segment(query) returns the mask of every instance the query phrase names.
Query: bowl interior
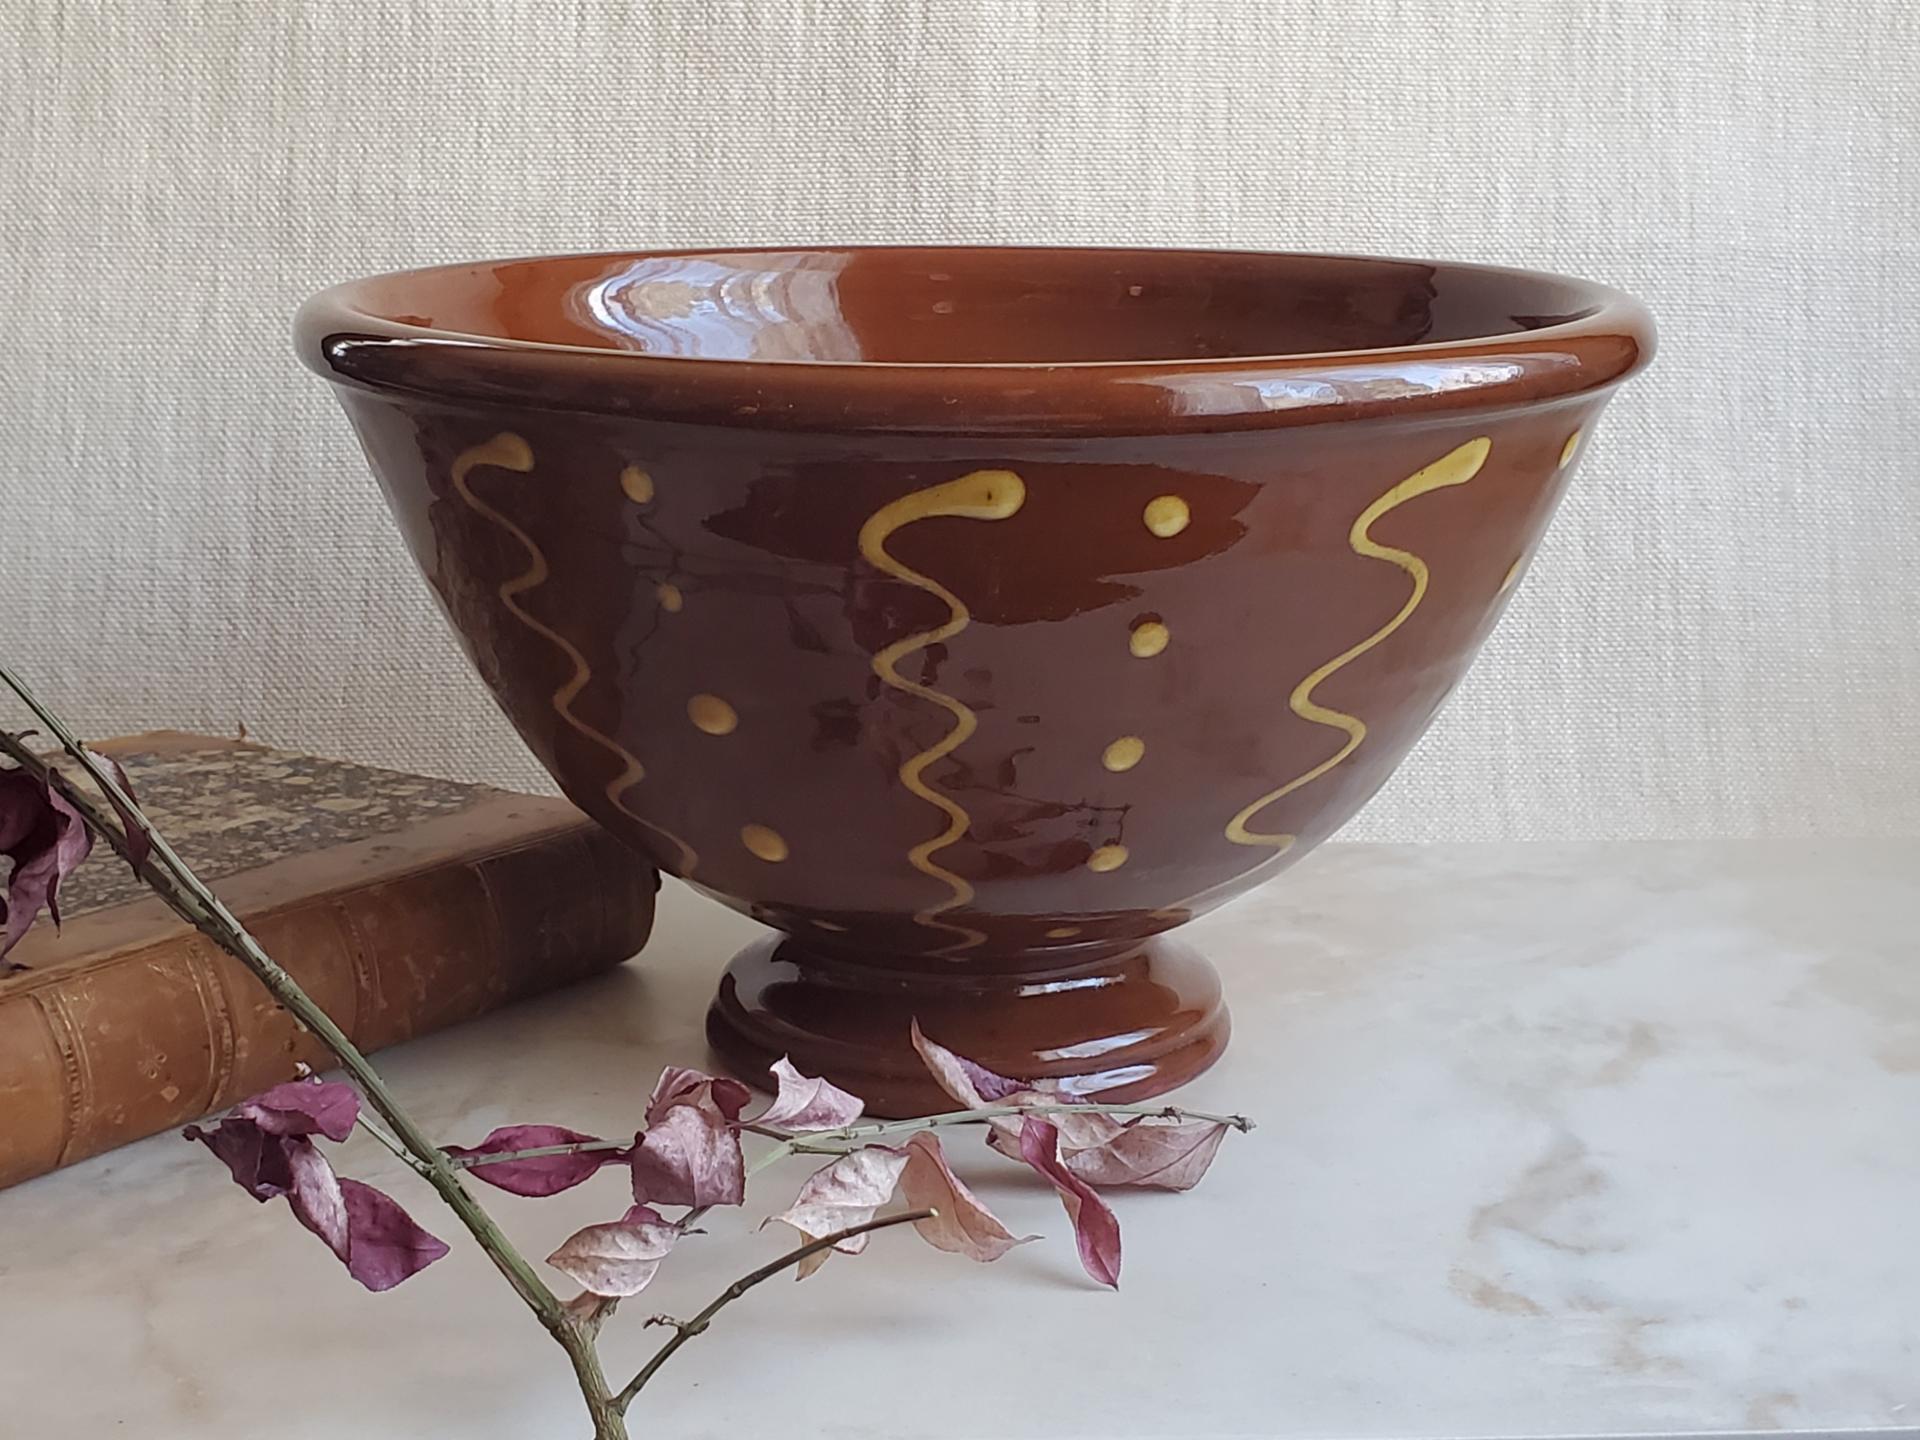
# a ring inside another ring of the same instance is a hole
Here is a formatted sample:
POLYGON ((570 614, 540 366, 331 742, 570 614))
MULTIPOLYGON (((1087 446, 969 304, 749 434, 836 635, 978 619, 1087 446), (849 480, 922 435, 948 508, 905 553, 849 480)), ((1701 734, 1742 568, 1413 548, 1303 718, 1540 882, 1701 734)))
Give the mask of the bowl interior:
POLYGON ((1590 317, 1599 305, 1590 286, 1527 272, 1347 257, 1192 251, 934 247, 761 250, 567 256, 452 266, 365 281, 354 287, 351 304, 364 314, 393 324, 477 338, 702 359, 885 365, 1054 365, 1272 357, 1399 348, 1519 334, 1590 317))

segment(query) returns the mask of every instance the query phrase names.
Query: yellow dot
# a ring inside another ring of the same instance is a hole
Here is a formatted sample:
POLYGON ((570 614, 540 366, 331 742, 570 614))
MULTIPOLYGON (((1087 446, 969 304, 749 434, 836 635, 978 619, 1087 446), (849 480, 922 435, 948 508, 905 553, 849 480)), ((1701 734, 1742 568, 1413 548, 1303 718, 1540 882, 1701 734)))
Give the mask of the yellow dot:
POLYGON ((1123 844, 1107 844, 1098 848, 1091 854, 1086 863, 1088 868, 1099 873, 1110 872, 1119 868, 1127 862, 1129 851, 1123 844))
POLYGON ((1049 929, 1045 932, 1045 938, 1056 939, 1063 939, 1075 937, 1081 933, 1080 927, 1074 926, 1061 926, 1049 929))
POLYGON ((742 843, 755 857, 770 863, 782 862, 788 858, 790 851, 785 839, 771 828, 757 824, 747 824, 740 832, 742 843))
POLYGON ((654 499, 654 485, 651 477, 646 471, 635 465, 629 465, 622 470, 620 478, 623 491, 634 504, 646 505, 654 499))
POLYGON ((1145 508, 1143 517, 1147 529, 1154 535, 1161 538, 1168 538, 1177 535, 1190 524, 1190 511, 1187 503, 1178 495, 1162 495, 1151 500, 1145 508))
POLYGON ((693 695, 687 702, 687 714, 697 728, 710 735, 721 736, 729 734, 737 727, 738 717, 733 707, 718 697, 705 693, 693 695))
POLYGON ((1523 567, 1524 559, 1516 559, 1508 570, 1499 587, 1499 593, 1503 594, 1512 588, 1519 578, 1523 567))
POLYGON ((1567 438, 1560 453, 1559 468, 1563 469, 1570 465, 1576 454, 1581 443, 1582 435, 1581 431, 1576 428, 1567 438))
POLYGON ((1143 740, 1135 736, 1123 736, 1110 743, 1103 752, 1102 762, 1107 771, 1122 772, 1132 769, 1143 757, 1145 748, 1143 740))
POLYGON ((847 933, 847 926, 831 921, 822 919, 815 919, 810 922, 815 928, 832 933, 847 933))
POLYGON ((1168 628, 1160 621, 1145 621, 1134 627, 1130 635, 1129 646, 1132 655, 1139 658, 1149 658, 1157 655, 1166 649, 1170 639, 1168 628))
POLYGON ((656 596, 663 610, 673 613, 679 612, 683 608, 684 598, 682 592, 676 585, 668 582, 659 585, 656 590, 656 596))

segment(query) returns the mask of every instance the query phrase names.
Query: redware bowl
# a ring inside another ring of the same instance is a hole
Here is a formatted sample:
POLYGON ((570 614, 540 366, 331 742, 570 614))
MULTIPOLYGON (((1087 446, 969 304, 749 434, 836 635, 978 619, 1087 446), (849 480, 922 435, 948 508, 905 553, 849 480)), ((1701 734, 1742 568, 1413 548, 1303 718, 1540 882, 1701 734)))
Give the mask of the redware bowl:
POLYGON ((572 800, 664 869, 785 932, 739 955, 722 979, 708 1031, 723 1059, 752 1079, 783 1052, 897 1114, 939 1104, 908 1049, 908 1021, 997 1069, 1121 1101, 1156 1094, 1194 1075, 1222 1051, 1229 1027, 1213 968, 1164 932, 1279 871, 1336 829, 1378 789, 1458 680, 1513 589, 1611 391, 1651 356, 1652 326, 1636 301, 1592 283, 1524 271, 1373 259, 1186 251, 938 247, 601 254, 469 264, 383 276, 329 289, 301 310, 298 348, 338 392, 418 562, 503 710, 572 800))

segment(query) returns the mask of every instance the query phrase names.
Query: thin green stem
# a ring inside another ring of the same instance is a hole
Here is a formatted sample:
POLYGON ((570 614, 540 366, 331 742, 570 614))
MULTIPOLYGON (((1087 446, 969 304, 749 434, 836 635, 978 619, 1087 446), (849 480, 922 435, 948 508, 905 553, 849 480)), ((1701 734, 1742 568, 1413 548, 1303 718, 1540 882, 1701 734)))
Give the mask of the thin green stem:
POLYGON ((424 1178, 430 1173, 428 1167, 378 1124, 372 1121, 364 1112, 356 1116, 356 1125, 368 1134, 411 1169, 424 1178))
POLYGON ((928 1207, 883 1217, 812 1240, 762 1266, 731 1284, 691 1320, 681 1321, 660 1315, 654 1322, 671 1326, 675 1332, 622 1390, 613 1397, 613 1406, 622 1413, 671 1356, 683 1345, 706 1330, 719 1311, 757 1285, 813 1255, 854 1237, 894 1226, 935 1218, 938 1212, 928 1207))

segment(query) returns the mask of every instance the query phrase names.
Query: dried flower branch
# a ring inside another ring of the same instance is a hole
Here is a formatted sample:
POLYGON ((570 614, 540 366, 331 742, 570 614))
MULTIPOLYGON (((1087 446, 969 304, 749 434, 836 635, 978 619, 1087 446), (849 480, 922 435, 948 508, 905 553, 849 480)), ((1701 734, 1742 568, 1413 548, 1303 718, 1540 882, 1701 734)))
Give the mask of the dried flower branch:
POLYGON ((103 837, 172 909, 247 968, 270 994, 329 1049, 402 1144, 424 1167, 421 1172, 489 1257, 511 1287, 566 1352, 594 1419, 597 1440, 625 1440, 625 1429, 612 1403, 593 1340, 565 1313, 559 1301, 461 1183, 449 1159, 408 1116, 363 1054, 189 868, 107 766, 103 765, 3 662, 0 678, 44 726, 124 822, 124 830, 11 733, 0 732, 0 751, 52 793, 57 791, 93 833, 103 837))
POLYGON ((937 1132, 950 1126, 985 1126, 989 1148, 1031 1166, 1060 1193, 1088 1274, 1113 1287, 1120 1271, 1119 1223, 1096 1189, 1132 1185, 1186 1190, 1207 1171, 1227 1130, 1251 1130, 1248 1119, 1161 1106, 1106 1106, 992 1072, 912 1031, 912 1040, 937 1081, 964 1109, 902 1121, 864 1121, 862 1099, 781 1059, 771 1070, 777 1095, 758 1117, 742 1118, 751 1093, 738 1081, 675 1065, 662 1072, 632 1142, 605 1139, 553 1123, 499 1126, 472 1147, 436 1145, 408 1115, 348 1037, 255 940, 153 827, 116 762, 88 750, 1 664, 0 678, 35 714, 102 798, 98 801, 14 735, 0 730, 0 750, 17 768, 0 770, 0 852, 14 862, 0 921, 0 957, 45 908, 57 921, 58 887, 100 836, 181 916, 244 965, 297 1020, 330 1048, 351 1084, 303 1076, 243 1102, 209 1128, 187 1127, 258 1202, 280 1198, 367 1289, 386 1290, 435 1263, 448 1249, 384 1192, 335 1171, 319 1142, 340 1142, 363 1128, 433 1188, 569 1357, 599 1440, 626 1440, 625 1411, 663 1364, 730 1302, 787 1268, 805 1279, 834 1253, 859 1254, 874 1231, 909 1223, 933 1247, 989 1263, 1034 1237, 1015 1237, 950 1168, 937 1132), (620 1303, 650 1286, 671 1252, 715 1206, 742 1204, 748 1178, 776 1161, 805 1153, 829 1157, 777 1219, 805 1235, 806 1242, 740 1278, 690 1320, 653 1317, 675 1332, 624 1388, 610 1390, 598 1356, 598 1332, 620 1303), (611 1168, 626 1168, 633 1202, 617 1219, 577 1230, 546 1261, 586 1291, 562 1303, 461 1183, 461 1170, 508 1194, 537 1198, 560 1194, 611 1168), (749 1165, 741 1147, 743 1134, 774 1142, 749 1165), (899 1194, 910 1209, 880 1216, 899 1194), (658 1207, 687 1207, 676 1221, 658 1207))

